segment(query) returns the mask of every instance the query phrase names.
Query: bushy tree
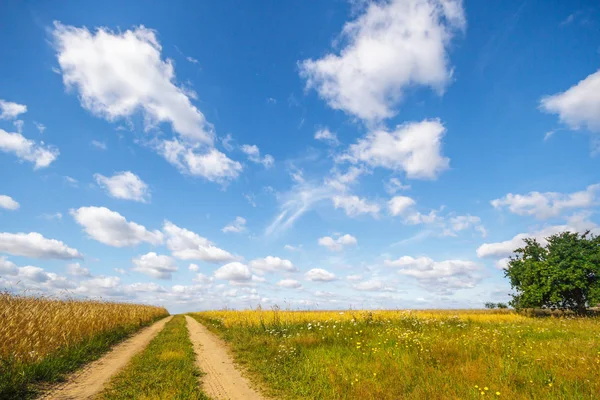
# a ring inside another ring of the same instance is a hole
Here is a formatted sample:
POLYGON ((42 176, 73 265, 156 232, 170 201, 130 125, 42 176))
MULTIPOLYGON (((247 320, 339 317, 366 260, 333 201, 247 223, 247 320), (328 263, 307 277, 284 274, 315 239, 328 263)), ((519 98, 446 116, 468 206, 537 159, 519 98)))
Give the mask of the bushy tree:
POLYGON ((485 308, 490 309, 495 309, 496 307, 496 303, 490 302, 486 302, 485 304, 485 308))
POLYGON ((512 288, 516 291, 510 304, 516 309, 542 307, 555 307, 561 309, 569 309, 581 314, 586 313, 586 308, 600 302, 600 236, 591 235, 587 232, 583 234, 564 232, 547 238, 548 244, 544 247, 534 239, 525 239, 525 246, 516 250, 515 255, 511 258, 505 271, 505 276, 509 278, 512 288))
POLYGON ((505 303, 504 303, 501 302, 496 304, 497 308, 502 309, 507 309, 508 307, 509 306, 505 303))

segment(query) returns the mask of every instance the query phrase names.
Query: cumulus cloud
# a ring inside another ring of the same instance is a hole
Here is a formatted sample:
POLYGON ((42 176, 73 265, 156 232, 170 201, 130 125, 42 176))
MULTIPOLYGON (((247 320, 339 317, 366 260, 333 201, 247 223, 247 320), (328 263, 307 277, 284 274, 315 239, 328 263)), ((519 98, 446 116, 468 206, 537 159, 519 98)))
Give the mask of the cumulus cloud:
POLYGON ((259 148, 255 145, 251 145, 244 144, 240 148, 247 156, 250 161, 255 163, 262 164, 265 168, 269 168, 273 166, 275 160, 272 156, 268 154, 263 157, 261 157, 259 148))
POLYGON ((449 294, 458 289, 472 288, 482 279, 475 273, 480 269, 478 265, 472 261, 454 260, 435 261, 427 257, 421 257, 415 258, 408 256, 404 256, 394 260, 385 260, 385 265, 398 268, 398 273, 402 275, 413 277, 423 286, 435 291, 449 294))
POLYGON ((372 279, 367 281, 361 282, 353 285, 353 288, 360 291, 375 291, 379 292, 384 291, 393 291, 394 289, 386 284, 380 280, 372 279))
POLYGON ((192 263, 190 264, 189 265, 188 269, 193 272, 198 272, 200 268, 199 267, 197 264, 192 263))
POLYGON ((308 280, 318 282, 323 282, 332 281, 336 279, 336 276, 332 273, 323 269, 318 268, 314 268, 305 273, 305 278, 308 280))
POLYGON ((176 263, 171 257, 164 255, 159 255, 154 252, 150 252, 140 256, 132 260, 134 265, 133 271, 140 272, 157 279, 171 279, 172 273, 178 270, 176 263))
POLYGON ((143 115, 146 130, 150 130, 161 123, 168 123, 179 138, 157 139, 152 142, 155 150, 183 173, 203 177, 210 181, 223 182, 237 177, 242 169, 241 164, 230 159, 214 147, 215 137, 214 128, 191 102, 197 95, 192 91, 177 85, 173 61, 169 59, 162 60, 162 48, 154 31, 141 26, 122 32, 114 32, 102 27, 91 33, 86 27, 78 28, 55 22, 53 41, 65 86, 78 92, 81 104, 95 115, 111 121, 122 120, 130 121, 131 116, 139 112, 143 115))
POLYGON ((27 106, 20 104, 3 100, 0 99, 0 119, 7 120, 12 120, 17 118, 21 114, 27 112, 27 106))
POLYGON ((167 247, 172 253, 174 257, 184 260, 200 260, 213 263, 218 263, 236 260, 237 258, 228 252, 217 247, 207 239, 189 230, 177 226, 169 221, 165 221, 163 229, 167 237, 167 247))
POLYGON ((221 183, 237 178, 243 168, 239 162, 230 159, 226 155, 215 148, 209 148, 196 144, 192 144, 175 139, 159 141, 156 147, 157 151, 170 163, 176 167, 182 172, 194 176, 200 176, 210 181, 221 183))
POLYGON ((278 286, 286 288, 295 289, 299 288, 302 286, 300 282, 296 280, 290 279, 283 279, 278 282, 277 285, 278 286))
POLYGON ((25 266, 20 268, 19 269, 19 276, 26 279, 37 282, 47 282, 50 278, 46 272, 41 268, 33 266, 25 266))
POLYGON ((150 127, 163 122, 171 124, 173 131, 190 140, 212 144, 214 136, 213 129, 204 116, 189 100, 196 95, 174 84, 176 80, 173 61, 161 57, 162 48, 154 31, 143 26, 121 32, 113 32, 105 28, 98 28, 94 33, 85 28, 78 28, 54 22, 53 41, 65 86, 78 91, 82 106, 96 115, 111 121, 130 118, 137 110, 143 113, 145 124, 150 127))
POLYGON ((11 275, 17 275, 18 273, 18 269, 16 265, 12 262, 8 260, 4 256, 0 256, 0 276, 11 275))
POLYGON ((318 244, 327 248, 331 251, 338 252, 342 251, 346 246, 353 246, 357 245, 357 239, 353 236, 349 234, 346 234, 341 236, 336 239, 328 236, 319 238, 318 240, 318 244))
POLYGON ((564 211, 572 209, 590 208, 598 204, 600 191, 600 184, 589 185, 585 190, 572 193, 544 192, 546 193, 532 192, 523 195, 510 193, 503 197, 498 199, 492 200, 491 203, 495 208, 500 209, 507 207, 510 212, 519 215, 532 215, 540 219, 545 219, 558 216, 564 211))
POLYGON ((145 242, 156 245, 163 242, 163 235, 159 230, 149 231, 143 226, 134 222, 129 222, 120 214, 107 208, 90 206, 77 209, 71 209, 70 213, 78 224, 82 226, 87 234, 92 238, 102 243, 116 247, 121 247, 134 246, 140 243, 145 242))
POLYGON ((388 209, 390 214, 394 216, 404 215, 407 211, 411 209, 416 203, 412 198, 405 196, 396 196, 389 200, 388 205, 388 209))
POLYGON ((48 239, 39 233, 35 232, 29 233, 5 233, 0 233, 0 252, 18 256, 22 256, 31 258, 46 259, 74 259, 83 257, 77 250, 69 247, 61 241, 53 239, 48 239))
POLYGON ((67 265, 67 273, 73 276, 84 277, 91 277, 90 269, 82 267, 79 263, 72 263, 67 265))
POLYGON ((117 172, 113 177, 107 177, 100 174, 95 174, 94 177, 99 186, 105 189, 111 197, 120 199, 131 200, 141 202, 148 202, 150 198, 150 192, 147 184, 140 179, 137 175, 129 171, 117 172))
POLYGON ((252 260, 249 264, 253 272, 262 275, 267 272, 293 272, 297 270, 293 264, 290 260, 282 259, 278 257, 268 256, 264 258, 259 258, 252 260))
POLYGON ((316 131, 314 137, 315 140, 319 140, 327 143, 331 145, 336 146, 339 144, 339 141, 336 134, 332 132, 327 128, 323 128, 316 131))
POLYGON ((400 172, 405 172, 407 177, 413 179, 435 179, 442 172, 449 168, 449 159, 442 154, 442 138, 447 130, 438 119, 432 119, 419 122, 410 122, 399 125, 391 133, 382 128, 371 131, 363 138, 359 139, 357 143, 350 146, 348 152, 339 158, 340 161, 349 161, 355 163, 361 162, 373 167, 380 167, 400 172))
POLYGON ((295 246, 287 244, 284 247, 284 249, 290 251, 294 252, 302 250, 302 245, 295 246))
POLYGON ((245 218, 239 216, 237 217, 236 217, 234 221, 223 228, 222 227, 222 232, 227 233, 229 232, 234 233, 240 233, 246 230, 246 225, 245 227, 246 222, 245 218))
POLYGON ((547 113, 557 114, 561 122, 565 124, 570 128, 576 130, 584 128, 596 133, 600 132, 600 70, 598 70, 565 91, 554 95, 543 97, 540 103, 540 108, 547 113))
POLYGON ((384 188, 386 192, 392 195, 401 190, 407 190, 411 188, 411 186, 409 185, 402 184, 402 183, 398 178, 394 177, 393 177, 389 179, 389 181, 384 184, 384 188))
POLYGON ((0 151, 13 154, 22 161, 26 161, 34 163, 34 169, 38 169, 47 167, 59 156, 59 150, 53 146, 48 146, 41 142, 39 144, 31 140, 27 139, 20 133, 11 133, 0 129, 0 151))
POLYGON ((343 209, 348 216, 353 217, 363 214, 372 214, 373 216, 377 216, 380 210, 380 206, 378 204, 370 202, 364 198, 360 198, 355 195, 336 195, 331 198, 335 209, 339 208, 343 209))
POLYGON ((214 275, 216 279, 233 281, 236 282, 243 282, 248 281, 252 279, 252 275, 248 266, 239 262, 231 262, 221 267, 215 271, 214 275))
POLYGON ((307 88, 314 88, 329 106, 365 120, 375 120, 392 117, 396 114, 395 108, 402 98, 407 88, 414 86, 427 86, 441 94, 452 78, 452 70, 448 60, 448 48, 455 33, 465 29, 466 21, 461 0, 392 0, 384 2, 372 2, 356 19, 345 24, 340 37, 344 44, 338 55, 330 53, 317 60, 308 59, 299 63, 301 76, 307 79, 307 88))
POLYGON ((9 210, 16 210, 20 207, 19 203, 9 196, 5 195, 0 195, 0 208, 3 208, 9 210))

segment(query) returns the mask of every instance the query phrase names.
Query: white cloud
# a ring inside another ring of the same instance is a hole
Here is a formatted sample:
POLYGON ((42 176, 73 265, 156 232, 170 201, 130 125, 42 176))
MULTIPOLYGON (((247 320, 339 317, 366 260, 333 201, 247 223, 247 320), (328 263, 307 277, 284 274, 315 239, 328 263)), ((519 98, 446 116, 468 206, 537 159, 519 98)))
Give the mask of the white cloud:
POLYGON ((391 215, 396 216, 403 215, 413 207, 416 203, 412 198, 404 196, 394 196, 388 203, 388 209, 391 215))
POLYGON ((448 219, 446 226, 444 230, 444 234, 448 236, 455 236, 456 233, 472 228, 481 233, 484 238, 487 234, 485 227, 481 223, 480 217, 469 215, 456 215, 458 216, 453 216, 448 219))
POLYGON ((368 200, 361 198, 355 195, 337 195, 332 197, 332 201, 335 208, 341 208, 345 211, 348 216, 353 217, 357 216, 361 214, 369 213, 375 216, 379 213, 380 207, 378 204, 369 202, 368 200))
POLYGON ((599 204, 600 184, 589 185, 585 190, 568 194, 553 192, 533 192, 523 195, 510 193, 501 198, 490 201, 495 208, 500 209, 507 207, 513 213, 519 215, 532 215, 540 219, 545 219, 558 216, 565 210, 581 208, 589 208, 599 204))
POLYGON ((248 266, 239 262, 231 262, 221 267, 215 271, 214 275, 216 279, 233 281, 236 282, 248 281, 252 279, 252 275, 248 266))
POLYGON ((185 260, 200 260, 208 262, 217 263, 236 260, 237 258, 228 252, 217 247, 207 239, 189 230, 179 227, 168 221, 165 221, 163 229, 167 237, 167 247, 172 253, 174 257, 185 260))
POLYGON ((295 289, 299 288, 302 286, 300 282, 296 280, 290 279, 283 279, 278 282, 277 285, 278 286, 286 288, 295 289))
POLYGON ((353 285, 354 289, 362 291, 393 291, 393 289, 380 280, 374 279, 362 282, 353 285))
POLYGON ((120 278, 113 276, 101 276, 92 278, 81 283, 79 287, 74 291, 88 296, 123 296, 125 293, 123 289, 120 285, 120 278))
POLYGON ((5 195, 0 195, 0 208, 3 208, 9 210, 16 210, 20 207, 19 203, 9 196, 5 195))
POLYGON ((330 53, 318 60, 305 60, 299 63, 301 76, 307 79, 307 87, 316 89, 319 94, 331 107, 367 120, 375 120, 391 117, 396 114, 394 108, 402 98, 407 88, 419 85, 430 87, 441 94, 452 78, 452 69, 449 64, 447 51, 455 32, 465 29, 466 22, 461 0, 392 0, 371 3, 357 19, 345 24, 340 38, 344 44, 339 55, 330 53))
POLYGON ((47 282, 50 278, 46 272, 42 268, 31 266, 27 266, 19 268, 19 276, 32 281, 39 282, 47 282))
POLYGON ((125 269, 119 268, 114 268, 114 272, 115 271, 120 274, 122 275, 126 275, 127 273, 125 269))
POLYGON ((593 132, 600 132, 600 70, 598 70, 564 92, 542 98, 540 104, 542 110, 549 113, 558 114, 560 121, 575 130, 585 128, 593 132))
POLYGON ((69 176, 65 176, 64 179, 68 184, 74 187, 78 187, 78 181, 75 179, 69 176))
POLYGON ((402 184, 402 182, 397 178, 393 177, 391 178, 390 178, 388 182, 384 183, 384 187, 385 191, 391 195, 392 195, 401 190, 407 190, 411 188, 411 186, 402 184))
POLYGON ((394 131, 388 132, 382 128, 372 131, 349 147, 348 153, 340 157, 340 161, 346 160, 354 163, 362 162, 372 167, 381 167, 396 171, 404 171, 409 179, 435 179, 440 173, 449 168, 449 159, 441 154, 442 140, 446 130, 440 121, 435 119, 418 122, 411 122, 398 125, 394 131))
POLYGON ((164 255, 159 255, 154 252, 150 252, 140 256, 132 260, 135 266, 132 271, 134 271, 143 273, 151 277, 159 279, 171 279, 172 273, 178 270, 177 266, 171 257, 164 255))
POLYGON ((105 142, 103 142, 96 140, 92 140, 91 143, 91 145, 101 150, 107 150, 107 146, 105 142))
POLYGON ((343 250, 347 246, 353 246, 357 245, 357 239, 353 236, 348 234, 344 234, 346 235, 341 236, 336 239, 328 236, 319 238, 317 243, 321 246, 327 247, 331 251, 339 252, 343 250))
POLYGON ((253 272, 262 275, 267 272, 290 272, 297 271, 293 264, 290 260, 282 259, 278 257, 268 256, 264 258, 258 258, 250 261, 249 265, 253 272))
POLYGON ((265 168, 269 168, 273 166, 274 162, 274 158, 268 154, 261 158, 259 148, 255 145, 251 145, 243 144, 240 148, 248 157, 249 160, 253 162, 262 164, 265 168))
POLYGON ((332 132, 327 128, 323 128, 318 130, 317 130, 314 136, 314 139, 317 140, 323 141, 331 145, 336 146, 339 144, 339 141, 336 134, 332 132))
POLYGON ((0 119, 7 120, 11 120, 17 118, 19 115, 27 112, 27 107, 24 105, 16 103, 3 100, 0 99, 0 119))
POLYGON ((302 245, 295 246, 287 244, 284 247, 284 249, 290 251, 294 252, 297 251, 301 251, 302 249, 302 245))
POLYGON ((280 196, 281 203, 280 211, 269 226, 266 228, 265 233, 267 236, 285 231, 291 227, 298 218, 311 209, 314 205, 320 201, 330 198, 332 193, 330 188, 328 188, 306 184, 299 184, 294 189, 287 193, 280 196))
POLYGON ((246 222, 245 218, 238 216, 233 222, 223 228, 222 227, 222 232, 227 233, 229 232, 234 233, 240 233, 246 230, 246 225, 245 227, 246 222))
POLYGON ((422 285, 437 292, 449 294, 458 289, 473 288, 481 279, 476 273, 480 269, 478 265, 472 261, 454 260, 435 261, 427 257, 414 258, 409 256, 403 256, 396 260, 385 260, 385 265, 399 268, 398 273, 402 275, 413 277, 422 285))
POLYGON ((243 169, 240 163, 229 158, 225 154, 214 148, 209 148, 196 144, 191 144, 174 139, 172 140, 164 140, 158 143, 156 147, 157 151, 169 162, 178 168, 181 172, 195 176, 200 176, 210 181, 222 183, 237 177, 243 169))
POLYGON ((8 260, 4 256, 0 256, 0 278, 1 276, 10 275, 17 275, 18 273, 18 269, 16 265, 12 262, 8 260))
POLYGON ((329 186, 333 189, 340 192, 344 192, 348 191, 349 187, 357 183, 359 177, 367 172, 364 167, 360 167, 352 166, 347 169, 346 173, 340 173, 336 168, 331 175, 324 180, 325 184, 329 186))
POLYGON ((116 247, 135 246, 142 242, 145 242, 156 245, 163 242, 163 235, 159 230, 149 231, 143 226, 136 223, 127 221, 121 214, 104 207, 98 207, 90 206, 77 209, 71 209, 70 213, 78 224, 82 226, 87 234, 92 238, 102 243, 116 247))
POLYGON ((361 275, 356 274, 354 275, 349 275, 345 278, 349 281, 354 282, 359 281, 363 278, 362 277, 361 275))
POLYGON ((191 141, 212 144, 214 136, 212 125, 207 122, 204 116, 190 101, 190 97, 194 98, 195 94, 176 85, 174 66, 171 60, 161 58, 162 47, 158 41, 155 32, 142 26, 122 32, 113 32, 105 28, 98 28, 94 33, 85 28, 77 28, 56 22, 53 32, 54 44, 65 87, 77 89, 82 106, 93 113, 110 121, 130 118, 136 111, 142 111, 147 128, 162 122, 170 123, 173 130, 183 137, 191 141))
POLYGON ((79 263, 72 263, 67 265, 67 273, 73 276, 91 277, 91 274, 88 268, 81 267, 79 263))
POLYGON ((112 197, 120 199, 131 200, 141 202, 148 202, 150 198, 150 192, 147 184, 140 179, 137 175, 129 171, 117 172, 113 177, 107 177, 100 174, 95 174, 94 177, 99 186, 103 187, 108 193, 112 197))
POLYGON ((41 135, 42 134, 43 134, 46 129, 46 126, 44 124, 34 121, 33 122, 34 126, 37 128, 41 135))
POLYGON ((198 272, 200 268, 198 268, 200 267, 196 264, 191 263, 188 268, 190 271, 194 272, 198 272))
POLYGON ((22 256, 31 258, 48 259, 66 259, 83 258, 83 256, 75 249, 69 247, 61 241, 53 239, 48 239, 36 232, 30 233, 0 233, 0 252, 18 256, 22 256))
POLYGON ((53 146, 46 146, 42 141, 38 144, 31 140, 27 139, 19 133, 11 133, 0 129, 0 151, 7 153, 12 153, 21 160, 34 163, 34 169, 44 168, 49 166, 59 155, 59 150, 53 146))
POLYGON ((39 216, 42 218, 50 221, 55 220, 61 220, 63 216, 62 213, 58 212, 54 213, 45 213, 39 216))
POLYGON ((316 268, 308 271, 305 275, 306 279, 312 281, 318 281, 323 282, 332 281, 336 279, 336 276, 332 273, 320 268, 316 268))

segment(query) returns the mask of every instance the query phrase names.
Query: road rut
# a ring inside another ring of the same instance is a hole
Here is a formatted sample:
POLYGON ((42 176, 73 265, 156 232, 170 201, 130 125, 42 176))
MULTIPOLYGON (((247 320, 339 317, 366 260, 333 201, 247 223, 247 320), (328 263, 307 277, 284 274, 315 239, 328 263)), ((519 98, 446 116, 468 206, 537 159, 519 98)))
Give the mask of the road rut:
POLYGON ((242 376, 241 372, 236 368, 225 344, 205 327, 194 319, 186 315, 186 318, 189 332, 196 354, 196 361, 198 366, 205 374, 201 379, 203 389, 207 395, 216 400, 267 400, 261 394, 251 388, 248 380, 242 376))
POLYGON ((127 365, 131 358, 141 351, 146 348, 150 341, 162 330, 164 326, 172 317, 170 316, 159 321, 148 327, 143 329, 132 337, 118 344, 104 356, 97 360, 92 362, 82 369, 71 375, 64 384, 59 385, 46 394, 41 396, 41 399, 54 400, 91 399, 103 390, 105 385, 110 379, 114 375, 127 365))

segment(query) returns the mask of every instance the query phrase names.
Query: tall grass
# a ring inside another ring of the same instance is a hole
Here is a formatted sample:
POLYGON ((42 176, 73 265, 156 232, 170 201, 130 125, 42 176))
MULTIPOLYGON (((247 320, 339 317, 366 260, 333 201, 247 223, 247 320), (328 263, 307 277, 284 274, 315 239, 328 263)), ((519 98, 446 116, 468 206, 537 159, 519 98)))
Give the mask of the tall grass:
POLYGON ((230 343, 237 360, 245 365, 256 380, 266 386, 276 398, 309 399, 473 399, 486 397, 516 399, 597 399, 600 393, 600 318, 531 318, 509 311, 488 311, 470 310, 305 312, 275 311, 216 311, 191 314, 230 343))
POLYGON ((31 396, 37 383, 60 380, 64 373, 72 371, 84 363, 97 358, 114 344, 140 328, 168 314, 166 308, 144 305, 85 300, 24 296, 1 292, 0 300, 0 398, 21 398, 31 396))

